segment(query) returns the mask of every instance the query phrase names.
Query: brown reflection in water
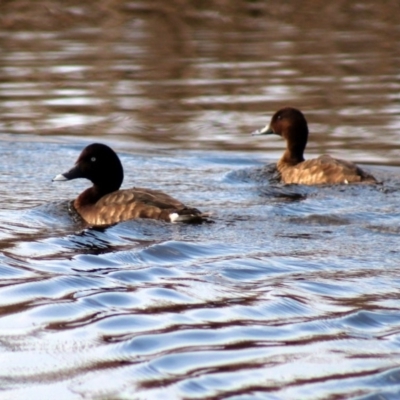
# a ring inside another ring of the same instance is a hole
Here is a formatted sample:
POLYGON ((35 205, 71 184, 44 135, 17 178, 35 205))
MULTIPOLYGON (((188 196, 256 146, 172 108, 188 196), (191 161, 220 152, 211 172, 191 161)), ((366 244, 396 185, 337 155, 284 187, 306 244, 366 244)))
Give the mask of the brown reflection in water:
POLYGON ((360 1, 356 3, 343 1, 331 3, 314 0, 303 1, 301 7, 294 0, 277 4, 261 1, 151 1, 45 1, 12 0, 0 4, 0 65, 3 84, 0 88, 0 130, 9 133, 73 134, 103 136, 124 136, 149 143, 167 144, 182 147, 237 149, 273 148, 282 149, 282 142, 249 139, 246 134, 265 122, 276 109, 287 104, 301 108, 310 120, 312 136, 309 148, 314 154, 337 149, 350 150, 363 159, 396 163, 400 120, 398 64, 400 58, 398 17, 400 5, 397 1, 378 2, 360 1))

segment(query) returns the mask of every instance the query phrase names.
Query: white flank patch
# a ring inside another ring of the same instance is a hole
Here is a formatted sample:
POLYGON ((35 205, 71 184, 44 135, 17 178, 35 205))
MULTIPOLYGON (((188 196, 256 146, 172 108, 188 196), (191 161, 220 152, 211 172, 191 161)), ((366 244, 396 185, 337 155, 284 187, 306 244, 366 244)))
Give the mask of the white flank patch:
POLYGON ((178 213, 170 213, 169 215, 171 223, 172 222, 176 222, 179 218, 180 217, 178 213))
POLYGON ((52 179, 54 180, 52 181, 66 181, 68 180, 64 175, 60 174, 58 175, 52 179))

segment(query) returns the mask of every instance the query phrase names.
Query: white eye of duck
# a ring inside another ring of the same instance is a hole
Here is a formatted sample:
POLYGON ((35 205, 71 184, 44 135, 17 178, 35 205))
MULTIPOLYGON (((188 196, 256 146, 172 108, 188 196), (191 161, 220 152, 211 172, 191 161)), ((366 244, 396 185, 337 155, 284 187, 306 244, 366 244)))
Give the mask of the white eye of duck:
POLYGON ((95 162, 96 161, 96 157, 92 157, 91 160, 91 162, 95 162))

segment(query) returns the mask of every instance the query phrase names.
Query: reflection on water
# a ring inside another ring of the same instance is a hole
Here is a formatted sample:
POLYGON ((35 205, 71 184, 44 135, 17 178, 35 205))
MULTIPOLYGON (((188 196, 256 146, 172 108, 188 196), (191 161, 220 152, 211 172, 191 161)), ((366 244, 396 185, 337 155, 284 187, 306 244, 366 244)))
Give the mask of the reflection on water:
POLYGON ((0 277, 0 385, 2 398, 73 399, 176 399, 180 398, 209 399, 398 399, 400 395, 398 251, 400 187, 398 163, 399 93, 399 2, 327 2, 316 1, 271 3, 260 1, 170 2, 14 0, 0 3, 0 277), (100 230, 87 230, 68 215, 68 201, 87 187, 88 181, 74 181, 67 185, 52 183, 50 179, 70 166, 85 145, 94 140, 105 141, 119 152, 126 171, 124 187, 145 186, 164 190, 189 204, 214 214, 215 223, 196 226, 137 220, 100 230), (274 111, 287 104, 303 109, 312 128, 308 154, 329 153, 376 166, 366 166, 383 184, 325 187, 282 186, 274 180, 264 162, 278 158, 284 146, 279 138, 253 138, 249 133, 267 122, 274 111))
POLYGON ((1 130, 7 133, 71 134, 122 137, 151 145, 185 148, 264 149, 275 157, 282 144, 276 141, 249 140, 246 133, 263 124, 270 115, 284 104, 303 109, 310 121, 312 134, 309 149, 312 153, 330 152, 345 154, 358 161, 397 164, 399 117, 399 25, 396 17, 400 7, 396 0, 373 4, 369 2, 337 2, 333 5, 308 0, 300 10, 296 2, 273 6, 262 1, 244 1, 234 6, 220 0, 210 7, 201 3, 184 6, 179 2, 101 1, 80 3, 19 0, 2 4, 0 45, 3 49, 0 68, 3 79, 0 84, 1 130))

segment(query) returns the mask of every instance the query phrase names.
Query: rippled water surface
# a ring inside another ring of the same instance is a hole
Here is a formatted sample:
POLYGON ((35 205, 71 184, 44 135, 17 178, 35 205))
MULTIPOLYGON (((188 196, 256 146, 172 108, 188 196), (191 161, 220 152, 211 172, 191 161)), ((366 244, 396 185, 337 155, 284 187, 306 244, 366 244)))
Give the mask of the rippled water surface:
POLYGON ((400 129, 399 2, 339 2, 305 1, 300 8, 297 2, 243 1, 239 2, 35 1, 16 0, 0 2, 0 399, 330 399, 400 399, 400 213, 399 133, 400 129), (212 215, 213 222, 200 225, 171 224, 146 220, 128 221, 106 229, 88 229, 68 213, 68 202, 89 185, 88 181, 50 182, 54 176, 70 168, 84 146, 94 141, 107 143, 119 153, 125 169, 124 187, 142 186, 160 189, 212 215), (311 187, 277 184, 266 165, 277 159, 285 146, 279 137, 250 137, 248 133, 267 123, 272 113, 285 104, 303 109, 311 130, 307 157, 326 152, 361 163, 380 180, 378 185, 311 187))

